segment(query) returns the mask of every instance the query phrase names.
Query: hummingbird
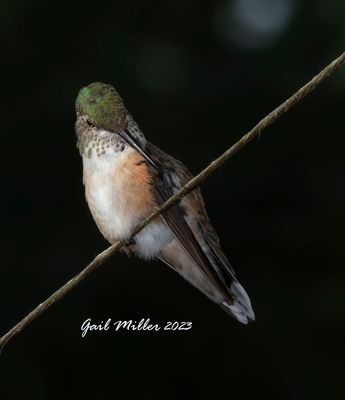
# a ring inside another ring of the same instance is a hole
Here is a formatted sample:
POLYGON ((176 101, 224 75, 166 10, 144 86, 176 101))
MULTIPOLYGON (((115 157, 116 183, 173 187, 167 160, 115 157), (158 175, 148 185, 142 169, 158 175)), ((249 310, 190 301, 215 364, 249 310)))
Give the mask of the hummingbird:
POLYGON ((132 116, 127 110, 121 97, 112 85, 99 82, 93 82, 79 91, 76 101, 76 124, 77 145, 83 162, 83 182, 85 189, 85 197, 94 220, 105 239, 111 244, 121 240, 125 245, 120 249, 128 255, 134 254, 145 260, 159 259, 179 274, 229 314, 244 324, 256 319, 248 295, 236 277, 235 273, 221 247, 219 239, 210 222, 200 190, 196 188, 169 209, 163 212, 132 238, 130 233, 141 221, 155 210, 191 179, 192 175, 182 162, 167 154, 147 140, 132 116))

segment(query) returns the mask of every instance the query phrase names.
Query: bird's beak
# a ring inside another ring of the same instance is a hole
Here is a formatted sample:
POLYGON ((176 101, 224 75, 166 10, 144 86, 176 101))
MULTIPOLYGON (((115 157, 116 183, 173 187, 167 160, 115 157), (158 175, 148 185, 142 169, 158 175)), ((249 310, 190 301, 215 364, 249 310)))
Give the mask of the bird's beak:
POLYGON ((152 159, 145 151, 138 142, 129 132, 126 128, 125 130, 120 130, 118 133, 131 147, 139 152, 151 165, 157 169, 159 169, 157 165, 152 159))

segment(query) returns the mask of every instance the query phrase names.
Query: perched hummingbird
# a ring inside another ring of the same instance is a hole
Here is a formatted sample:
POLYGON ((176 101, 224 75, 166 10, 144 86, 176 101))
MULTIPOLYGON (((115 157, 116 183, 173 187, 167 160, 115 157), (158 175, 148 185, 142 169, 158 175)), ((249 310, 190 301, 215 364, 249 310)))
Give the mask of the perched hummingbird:
POLYGON ((174 194, 177 190, 191 179, 192 175, 182 163, 148 142, 131 115, 126 109, 122 99, 112 85, 96 82, 81 89, 76 100, 76 112, 77 118, 75 127, 78 140, 78 147, 83 160, 83 180, 87 202, 93 217, 103 236, 111 243, 120 240, 127 244, 122 248, 127 254, 135 254, 147 260, 158 258, 182 276, 228 313, 244 324, 255 318, 249 297, 234 275, 234 271, 220 246, 219 240, 209 220, 200 189, 196 189, 186 196, 179 202, 156 218, 132 239, 131 232, 138 223, 174 194))

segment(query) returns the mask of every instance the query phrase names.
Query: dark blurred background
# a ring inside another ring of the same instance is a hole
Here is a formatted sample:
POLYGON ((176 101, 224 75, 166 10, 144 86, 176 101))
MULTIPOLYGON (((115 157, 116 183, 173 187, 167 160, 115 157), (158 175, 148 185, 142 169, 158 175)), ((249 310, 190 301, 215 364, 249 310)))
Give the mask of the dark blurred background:
MULTIPOLYGON (((239 277, 251 296, 258 321, 243 327, 160 262, 145 262, 118 254, 6 346, 0 357, 0 399, 144 398, 157 399, 196 398, 345 399, 344 380, 344 250, 345 188, 344 136, 345 68, 323 83, 321 87, 206 180, 202 188, 212 222, 239 277), (80 325, 89 316, 95 321, 148 318, 163 325, 164 321, 193 321, 193 329, 187 332, 93 333, 82 339, 80 325)), ((195 174, 345 49, 344 0, 232 0, 216 1, 184 0, 166 1, 60 2, 3 0, 0 6, 1 54, 1 150, 2 212, 1 227, 0 334, 4 333, 23 316, 85 266, 107 244, 97 230, 84 200, 81 164, 74 132, 74 101, 80 87, 95 80, 114 84, 149 140, 183 161, 195 174)))

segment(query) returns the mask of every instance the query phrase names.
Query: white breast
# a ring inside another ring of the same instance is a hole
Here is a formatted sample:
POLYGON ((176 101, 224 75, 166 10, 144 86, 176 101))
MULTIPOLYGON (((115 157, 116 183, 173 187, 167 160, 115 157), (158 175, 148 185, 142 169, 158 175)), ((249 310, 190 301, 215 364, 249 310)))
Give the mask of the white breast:
POLYGON ((113 242, 117 240, 127 238, 137 219, 135 214, 132 211, 125 192, 125 182, 124 178, 119 172, 125 161, 125 159, 131 149, 116 153, 112 151, 99 157, 95 153, 91 158, 83 157, 83 176, 86 197, 90 210, 97 225, 101 232, 109 242, 113 242))
MULTIPOLYGON (((137 186, 135 182, 135 175, 130 165, 128 165, 128 156, 135 150, 127 148, 121 152, 115 152, 111 149, 107 149, 106 154, 99 157, 95 154, 90 158, 83 156, 83 176, 86 198, 93 217, 99 229, 103 235, 110 243, 128 238, 135 227, 147 214, 153 210, 140 210, 138 206, 140 202, 136 197, 144 196, 144 193, 137 192, 137 186)), ((173 235, 171 231, 163 221, 159 218, 157 222, 153 222, 143 229, 135 238, 138 255, 144 258, 152 258, 157 255, 161 248, 171 241, 173 235)))

